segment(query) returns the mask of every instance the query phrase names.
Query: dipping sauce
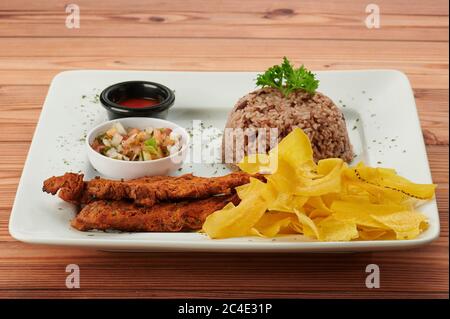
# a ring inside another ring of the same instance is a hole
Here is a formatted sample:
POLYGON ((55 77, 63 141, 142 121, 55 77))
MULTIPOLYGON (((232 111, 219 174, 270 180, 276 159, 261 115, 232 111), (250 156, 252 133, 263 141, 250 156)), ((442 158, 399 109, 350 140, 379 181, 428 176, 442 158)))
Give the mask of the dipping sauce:
POLYGON ((136 117, 166 118, 168 113, 169 108, 173 106, 175 99, 174 91, 163 85, 158 83, 145 81, 128 81, 114 84, 104 89, 100 95, 100 100, 101 104, 106 110, 110 120, 119 118, 136 117))
POLYGON ((119 102, 118 104, 125 107, 132 108, 140 108, 151 107, 159 104, 160 102, 159 100, 148 98, 130 98, 119 102))

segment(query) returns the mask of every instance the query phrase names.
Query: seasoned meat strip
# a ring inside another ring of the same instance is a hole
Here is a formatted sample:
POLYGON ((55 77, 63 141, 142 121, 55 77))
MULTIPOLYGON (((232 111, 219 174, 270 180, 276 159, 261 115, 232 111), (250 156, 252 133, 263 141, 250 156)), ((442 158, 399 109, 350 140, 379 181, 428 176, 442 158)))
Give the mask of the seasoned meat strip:
POLYGON ((79 204, 82 200, 85 185, 83 180, 84 174, 66 173, 62 176, 52 177, 44 181, 43 186, 43 191, 54 195, 58 193, 59 197, 65 201, 75 204, 79 204))
MULTIPOLYGON (((95 194, 90 194, 86 189, 90 182, 83 182, 83 174, 69 173, 65 173, 64 175, 51 177, 44 181, 42 190, 53 195, 58 194, 59 197, 65 201, 78 205, 83 204, 87 204, 96 199, 95 194)), ((127 181, 134 184, 145 183, 150 183, 163 180, 174 179, 177 177, 165 176, 149 176, 127 181)), ((116 197, 121 200, 120 193, 114 195, 114 186, 117 183, 123 183, 123 181, 108 180, 111 182, 111 194, 105 194, 105 199, 113 199, 116 197)), ((102 179, 103 181, 107 180, 102 179)))
POLYGON ((200 200, 189 201, 174 203, 158 203, 151 207, 142 207, 126 201, 108 201, 102 200, 93 202, 85 206, 77 216, 72 220, 71 225, 78 230, 85 231, 94 229, 101 230, 115 230, 133 232, 174 232, 201 229, 206 217, 214 212, 223 208, 227 203, 232 202, 236 205, 239 203, 239 198, 235 193, 230 195, 216 196, 200 200))
POLYGON ((214 195, 229 193, 231 189, 250 182, 250 175, 242 172, 236 172, 224 176, 208 178, 204 177, 197 177, 189 174, 176 178, 163 179, 153 182, 146 183, 126 182, 117 182, 101 179, 94 179, 89 182, 86 189, 89 194, 99 199, 108 199, 119 200, 124 198, 133 200, 137 204, 145 206, 151 206, 160 201, 181 200, 188 199, 203 198, 214 195))
MULTIPOLYGON (((73 176, 67 174, 61 177, 53 177, 44 182, 44 191, 54 194, 58 191, 58 185, 63 185, 65 197, 59 196, 65 200, 69 198, 72 203, 76 201, 73 199, 78 199, 79 203, 88 203, 95 200, 107 199, 108 200, 121 200, 125 199, 132 200, 137 204, 149 207, 160 201, 178 201, 188 199, 204 198, 215 195, 228 193, 234 188, 249 182, 251 175, 243 172, 235 172, 224 176, 208 178, 206 177, 198 177, 188 174, 178 177, 162 176, 149 177, 127 181, 118 181, 99 178, 94 179, 85 183, 80 195, 79 185, 71 191, 71 187, 72 183, 63 183, 65 177, 73 179, 73 176), (49 188, 45 186, 52 185, 53 187, 49 188)), ((258 178, 263 179, 263 176, 254 176, 258 178)))

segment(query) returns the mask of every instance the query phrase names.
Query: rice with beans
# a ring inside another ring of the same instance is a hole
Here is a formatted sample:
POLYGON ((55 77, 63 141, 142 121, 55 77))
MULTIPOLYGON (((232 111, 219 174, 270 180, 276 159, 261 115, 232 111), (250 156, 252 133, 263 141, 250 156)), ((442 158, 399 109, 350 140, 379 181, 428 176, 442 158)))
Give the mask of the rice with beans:
MULTIPOLYGON (((353 153, 345 123, 344 116, 331 99, 319 92, 311 94, 301 90, 297 90, 286 97, 277 89, 266 87, 252 92, 239 99, 228 117, 223 144, 223 156, 225 160, 225 154, 232 154, 232 162, 239 162, 244 154, 253 153, 257 140, 246 137, 242 146, 238 146, 232 129, 262 128, 269 132, 268 128, 277 128, 277 137, 272 136, 272 141, 276 139, 275 144, 297 127, 301 128, 308 136, 311 142, 314 153, 314 160, 337 157, 349 163, 353 158, 353 153), (231 138, 232 142, 225 143, 225 138, 231 138), (236 147, 245 148, 237 151, 236 147)), ((267 153, 270 149, 270 133, 267 133, 265 147, 267 153)), ((230 163, 230 159, 225 162, 230 163)))

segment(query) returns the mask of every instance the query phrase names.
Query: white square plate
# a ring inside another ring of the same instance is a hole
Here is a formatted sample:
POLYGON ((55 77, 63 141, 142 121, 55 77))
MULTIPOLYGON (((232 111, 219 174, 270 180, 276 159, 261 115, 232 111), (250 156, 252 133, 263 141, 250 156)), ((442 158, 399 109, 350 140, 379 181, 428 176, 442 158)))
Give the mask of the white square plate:
MULTIPOLYGON (((75 208, 59 199, 42 192, 42 182, 50 176, 63 174, 68 171, 83 171, 87 180, 97 175, 88 162, 84 148, 84 136, 89 129, 106 119, 106 112, 98 102, 98 95, 102 89, 114 83, 131 80, 148 80, 162 83, 175 90, 176 101, 167 119, 190 128, 194 119, 203 121, 204 127, 212 137, 208 144, 214 148, 220 144, 220 138, 214 138, 219 130, 223 129, 227 115, 239 97, 254 89, 255 72, 191 72, 105 71, 86 70, 64 72, 57 75, 52 82, 32 142, 17 192, 10 220, 9 230, 13 237, 23 242, 58 245, 82 246, 113 250, 158 251, 245 251, 263 252, 310 251, 367 251, 410 248, 426 244, 439 237, 439 217, 435 199, 421 206, 421 211, 429 217, 430 228, 414 240, 396 241, 316 242, 301 236, 292 235, 273 239, 247 237, 221 240, 212 240, 198 233, 124 233, 80 232, 70 227, 69 222, 75 214, 75 208)), ((332 98, 342 110, 346 118, 351 141, 357 156, 354 161, 363 160, 369 165, 395 168, 402 175, 418 183, 428 183, 432 182, 420 125, 413 95, 408 79, 403 73, 389 70, 367 71, 339 71, 317 72, 320 83, 319 90, 332 98)), ((220 164, 192 164, 186 163, 181 173, 192 172, 198 176, 224 175, 228 171, 220 164)))

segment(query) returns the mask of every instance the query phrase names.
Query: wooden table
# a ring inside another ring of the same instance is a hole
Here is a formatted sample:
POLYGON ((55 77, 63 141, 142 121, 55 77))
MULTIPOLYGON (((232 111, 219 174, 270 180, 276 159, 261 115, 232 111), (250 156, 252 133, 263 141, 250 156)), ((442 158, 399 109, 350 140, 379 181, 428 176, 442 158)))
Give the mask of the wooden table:
POLYGON ((65 1, 49 0, 1 0, 0 5, 0 150, 0 297, 248 297, 441 298, 448 297, 448 156, 449 152, 448 93, 448 4, 446 0, 423 1, 415 0, 377 0, 381 14, 381 29, 367 29, 364 23, 368 1, 359 0, 329 1, 283 1, 251 0, 202 1, 76 0, 81 10, 81 29, 65 28, 65 1), (76 69, 197 70, 261 70, 280 61, 284 55, 315 70, 389 68, 401 70, 407 74, 414 89, 434 180, 439 186, 437 194, 442 226, 441 237, 431 245, 410 251, 349 254, 265 254, 115 253, 31 245, 15 241, 8 233, 9 215, 27 152, 50 81, 58 72, 76 69), (365 266, 371 263, 379 264, 381 271, 381 289, 365 288, 365 266), (65 266, 77 263, 81 269, 81 289, 67 289, 65 266))

